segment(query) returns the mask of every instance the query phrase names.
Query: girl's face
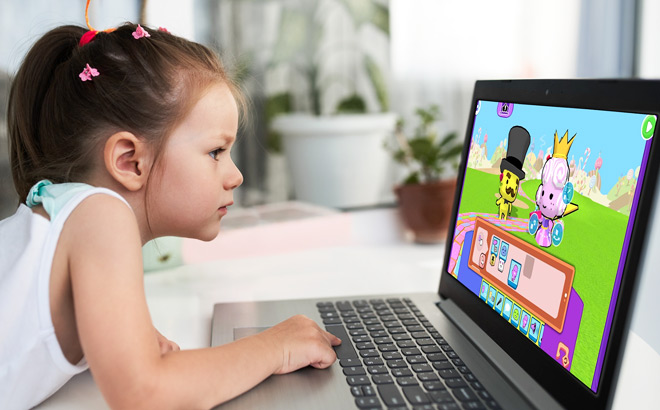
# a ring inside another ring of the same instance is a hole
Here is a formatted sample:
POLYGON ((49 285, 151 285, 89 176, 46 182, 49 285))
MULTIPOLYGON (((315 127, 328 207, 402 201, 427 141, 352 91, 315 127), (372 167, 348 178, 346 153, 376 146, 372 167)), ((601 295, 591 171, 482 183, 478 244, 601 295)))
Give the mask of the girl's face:
POLYGON ((238 124, 238 112, 236 103, 228 87, 224 84, 215 84, 208 88, 181 124, 175 129, 165 145, 160 165, 150 180, 151 190, 148 202, 150 224, 155 236, 172 235, 194 238, 209 241, 216 237, 220 228, 220 220, 227 212, 227 207, 233 204, 233 190, 243 182, 243 177, 230 156, 230 150, 235 142, 238 124))

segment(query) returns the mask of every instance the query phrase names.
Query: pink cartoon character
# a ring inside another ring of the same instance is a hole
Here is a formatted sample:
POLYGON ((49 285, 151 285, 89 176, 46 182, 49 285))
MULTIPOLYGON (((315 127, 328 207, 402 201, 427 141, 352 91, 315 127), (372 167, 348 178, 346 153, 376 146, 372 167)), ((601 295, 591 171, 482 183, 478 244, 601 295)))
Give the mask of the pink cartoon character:
POLYGON ((529 234, 535 234, 536 243, 544 247, 557 246, 561 243, 564 233, 564 226, 560 218, 578 209, 577 205, 570 203, 573 196, 573 187, 569 180, 569 165, 567 159, 568 152, 574 140, 575 134, 569 141, 567 131, 559 141, 555 131, 553 155, 547 159, 542 170, 542 182, 536 193, 536 201, 537 209, 531 213, 528 228, 529 234))

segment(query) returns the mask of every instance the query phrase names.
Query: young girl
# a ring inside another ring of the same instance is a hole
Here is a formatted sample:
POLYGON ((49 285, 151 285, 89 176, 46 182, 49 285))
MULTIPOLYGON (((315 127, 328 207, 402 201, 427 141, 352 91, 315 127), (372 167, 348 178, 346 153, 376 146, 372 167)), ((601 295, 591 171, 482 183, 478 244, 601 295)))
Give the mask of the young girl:
POLYGON ((125 24, 112 31, 98 32, 74 26, 62 26, 45 34, 30 50, 15 77, 10 96, 8 119, 13 180, 22 203, 14 215, 0 222, 0 409, 27 408, 39 403, 59 389, 71 377, 89 367, 102 394, 111 408, 209 408, 243 393, 271 375, 290 372, 309 365, 326 369, 336 358, 332 346, 341 342, 305 317, 297 316, 259 334, 221 347, 184 351, 161 335, 151 324, 143 287, 141 245, 156 237, 174 235, 209 240, 215 237, 242 177, 229 155, 237 133, 241 97, 213 53, 203 46, 184 40, 161 29, 125 24))

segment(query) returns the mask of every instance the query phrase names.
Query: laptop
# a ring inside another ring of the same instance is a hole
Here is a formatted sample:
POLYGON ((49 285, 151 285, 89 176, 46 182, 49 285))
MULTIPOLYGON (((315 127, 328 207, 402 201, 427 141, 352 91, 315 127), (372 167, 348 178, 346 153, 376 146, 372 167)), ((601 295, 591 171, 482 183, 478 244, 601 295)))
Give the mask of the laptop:
POLYGON ((306 368, 288 375, 272 376, 250 391, 219 407, 223 409, 311 409, 398 408, 443 409, 610 408, 629 324, 631 308, 660 162, 655 123, 660 113, 660 81, 626 80, 494 80, 475 82, 439 289, 429 289, 428 293, 221 304, 214 305, 211 345, 220 345, 262 330, 296 314, 305 314, 342 339, 337 362, 325 370, 306 368))

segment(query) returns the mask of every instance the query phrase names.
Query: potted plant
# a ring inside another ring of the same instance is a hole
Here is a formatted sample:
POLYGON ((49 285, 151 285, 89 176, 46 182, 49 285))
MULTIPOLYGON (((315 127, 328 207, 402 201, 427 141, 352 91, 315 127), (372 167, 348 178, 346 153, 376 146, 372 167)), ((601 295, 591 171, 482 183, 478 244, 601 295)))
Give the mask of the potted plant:
POLYGON ((415 241, 421 243, 436 243, 446 239, 456 186, 456 176, 447 177, 445 172, 448 165, 455 169, 463 146, 456 143, 457 134, 452 132, 439 139, 436 124, 440 117, 440 111, 438 105, 432 105, 428 108, 418 108, 415 112, 420 121, 411 138, 407 138, 403 131, 404 124, 402 120, 397 123, 396 132, 396 146, 387 146, 395 161, 406 166, 408 173, 402 183, 394 188, 398 200, 400 216, 406 228, 410 230, 415 241))
POLYGON ((387 61, 389 42, 389 10, 381 1, 367 0, 359 3, 347 0, 297 2, 297 8, 284 7, 281 13, 279 29, 271 62, 267 69, 267 75, 288 79, 288 88, 272 93, 266 102, 267 111, 273 114, 269 134, 270 146, 281 146, 286 157, 294 193, 298 200, 339 208, 350 208, 377 204, 386 189, 388 156, 382 145, 388 135, 393 132, 396 120, 395 114, 387 112, 389 107, 385 77, 377 61, 387 61), (379 49, 374 44, 380 45, 385 57, 372 54, 379 49))

